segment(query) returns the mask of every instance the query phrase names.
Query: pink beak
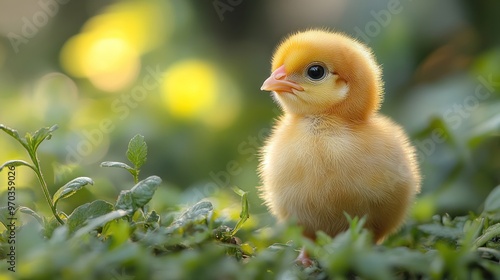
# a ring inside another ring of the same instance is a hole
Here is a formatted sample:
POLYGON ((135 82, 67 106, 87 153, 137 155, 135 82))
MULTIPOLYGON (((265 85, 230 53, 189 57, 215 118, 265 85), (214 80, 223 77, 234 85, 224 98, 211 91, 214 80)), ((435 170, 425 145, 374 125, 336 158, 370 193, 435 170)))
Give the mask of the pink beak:
POLYGON ((283 64, 273 72, 270 77, 266 79, 261 87, 261 90, 268 91, 274 91, 278 93, 282 92, 286 92, 293 93, 293 89, 300 91, 305 90, 301 86, 294 82, 285 79, 287 75, 283 64))

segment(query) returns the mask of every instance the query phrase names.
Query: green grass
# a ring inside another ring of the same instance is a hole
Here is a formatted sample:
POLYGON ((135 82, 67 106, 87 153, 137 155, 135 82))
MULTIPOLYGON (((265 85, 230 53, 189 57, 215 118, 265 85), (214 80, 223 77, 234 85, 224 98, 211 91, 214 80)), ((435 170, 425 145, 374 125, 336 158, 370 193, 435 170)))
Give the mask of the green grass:
MULTIPOLYGON (((158 175, 140 179, 140 168, 147 160, 147 145, 142 136, 137 135, 130 142, 126 155, 132 165, 120 162, 104 162, 100 166, 122 168, 132 175, 133 187, 118 194, 115 201, 95 200, 79 206, 68 214, 57 209, 58 202, 78 193, 82 189, 95 184, 90 177, 79 177, 72 180, 51 195, 40 167, 37 148, 45 140, 49 139, 57 127, 43 128, 22 138, 14 129, 0 125, 0 129, 18 141, 27 151, 32 162, 13 160, 4 163, 0 168, 6 172, 22 168, 30 168, 36 175, 53 216, 49 217, 23 206, 9 205, 0 208, 0 221, 5 228, 0 237, 0 279, 492 279, 500 276, 500 187, 495 188, 484 202, 484 212, 455 217, 435 215, 431 222, 419 222, 410 219, 398 234, 390 237, 383 245, 373 245, 371 233, 363 228, 364 218, 350 217, 351 229, 333 238, 321 233, 315 242, 302 237, 300 228, 291 224, 281 224, 267 229, 248 222, 252 207, 247 200, 247 193, 235 187, 232 192, 223 193, 241 200, 241 208, 218 208, 209 200, 203 200, 188 207, 177 205, 157 212, 148 205, 162 183, 158 175), (306 247, 314 259, 314 266, 306 268, 296 265, 294 261, 302 245, 306 247), (10 263, 11 246, 15 246, 15 272, 9 271, 10 263), (10 225, 12 217, 17 218, 14 245, 10 225), (229 219, 226 212, 239 212, 239 218, 229 219)), ((427 212, 424 199, 417 211, 427 212)))

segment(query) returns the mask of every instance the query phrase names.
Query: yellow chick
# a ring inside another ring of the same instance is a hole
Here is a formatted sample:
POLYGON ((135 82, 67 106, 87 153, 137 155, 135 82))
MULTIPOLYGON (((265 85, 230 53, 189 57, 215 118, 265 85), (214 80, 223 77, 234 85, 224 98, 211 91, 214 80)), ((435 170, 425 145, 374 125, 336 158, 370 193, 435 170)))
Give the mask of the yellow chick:
MULTIPOLYGON (((414 149, 401 127, 378 112, 383 92, 383 83, 381 79, 381 69, 369 48, 361 43, 343 34, 319 30, 312 30, 293 34, 281 43, 273 55, 271 76, 262 84, 261 90, 273 91, 273 97, 285 112, 276 123, 272 134, 263 148, 259 171, 262 182, 261 195, 270 210, 280 221, 295 219, 304 229, 304 235, 314 239, 318 230, 334 236, 348 229, 348 222, 343 212, 352 216, 367 217, 365 227, 372 231, 376 242, 381 243, 385 237, 400 227, 414 198, 420 187, 420 176, 414 149)), ((304 265, 309 262, 304 250, 300 257, 304 265)))

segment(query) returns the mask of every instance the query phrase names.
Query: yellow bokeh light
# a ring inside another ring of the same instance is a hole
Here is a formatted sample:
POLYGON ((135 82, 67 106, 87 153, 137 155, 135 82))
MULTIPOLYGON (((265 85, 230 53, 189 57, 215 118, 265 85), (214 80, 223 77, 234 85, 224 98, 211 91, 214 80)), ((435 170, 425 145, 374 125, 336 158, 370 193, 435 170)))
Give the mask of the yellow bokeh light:
POLYGON ((145 52, 157 46, 161 40, 170 33, 172 25, 172 18, 169 6, 165 3, 145 2, 124 2, 118 3, 107 8, 103 14, 91 18, 83 27, 83 32, 94 32, 99 33, 100 37, 110 37, 121 38, 129 43, 135 49, 139 52, 145 52))
POLYGON ((231 125, 240 113, 241 106, 240 97, 240 92, 223 73, 219 72, 215 66, 209 62, 191 59, 179 62, 173 65, 167 70, 162 88, 165 105, 169 112, 175 117, 182 119, 198 120, 207 125, 217 129, 222 129, 231 125))
POLYGON ((94 86, 102 90, 110 92, 116 92, 128 86, 137 78, 140 68, 140 56, 145 52, 158 46, 168 35, 172 29, 169 4, 157 2, 119 2, 107 8, 104 13, 91 18, 84 26, 81 33, 69 39, 63 47, 61 54, 61 64, 66 71, 76 77, 88 78, 94 86))
POLYGON ((86 77, 86 74, 83 66, 88 55, 88 48, 93 44, 94 38, 90 33, 84 33, 72 37, 65 43, 61 51, 60 58, 62 66, 68 73, 75 77, 81 78, 86 77))
POLYGON ((84 72, 94 85, 99 88, 108 91, 115 91, 123 88, 131 83, 137 77, 140 67, 140 63, 139 56, 126 41, 116 38, 107 38, 95 41, 88 51, 88 59, 84 61, 83 68, 84 72))
POLYGON ((212 65, 205 62, 194 60, 187 60, 175 64, 168 69, 165 78, 163 86, 163 92, 166 106, 172 115, 181 118, 191 118, 199 116, 213 106, 216 100, 217 90, 217 77, 216 71, 212 65))
POLYGON ((94 85, 99 88, 106 91, 116 91, 121 89, 130 84, 137 76, 140 66, 139 54, 127 42, 119 38, 100 37, 94 33, 82 33, 70 39, 63 48, 61 55, 61 61, 64 68, 73 76, 89 78, 94 85))

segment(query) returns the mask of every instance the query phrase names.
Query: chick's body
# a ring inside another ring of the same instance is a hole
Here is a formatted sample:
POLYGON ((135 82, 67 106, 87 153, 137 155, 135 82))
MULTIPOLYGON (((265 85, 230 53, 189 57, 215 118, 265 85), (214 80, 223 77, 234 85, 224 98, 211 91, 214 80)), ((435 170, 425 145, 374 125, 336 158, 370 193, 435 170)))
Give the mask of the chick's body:
POLYGON ((410 157, 404 150, 410 148, 399 140, 405 139, 404 133, 392 122, 380 115, 361 125, 349 125, 340 123, 335 120, 320 117, 303 118, 286 115, 279 121, 273 134, 264 150, 265 155, 261 168, 264 187, 264 198, 272 212, 281 220, 295 218, 304 228, 307 236, 313 236, 316 231, 321 230, 333 236, 348 228, 347 220, 344 216, 344 211, 352 216, 361 217, 367 215, 367 227, 373 231, 376 240, 380 240, 388 233, 396 229, 402 221, 414 193, 415 180, 412 176, 412 167, 404 164, 410 157))
POLYGON ((313 30, 293 35, 280 45, 273 58, 273 74, 263 85, 263 89, 274 91, 274 96, 283 109, 285 113, 278 121, 263 150, 260 173, 263 184, 261 188, 262 196, 272 213, 280 220, 295 219, 303 226, 306 235, 313 237, 316 231, 323 231, 333 236, 349 228, 344 212, 352 216, 367 216, 366 227, 372 231, 377 242, 400 226, 415 195, 418 191, 420 178, 413 149, 402 129, 388 118, 377 113, 382 88, 380 80, 380 70, 368 49, 359 43, 343 35, 324 31, 313 30))

